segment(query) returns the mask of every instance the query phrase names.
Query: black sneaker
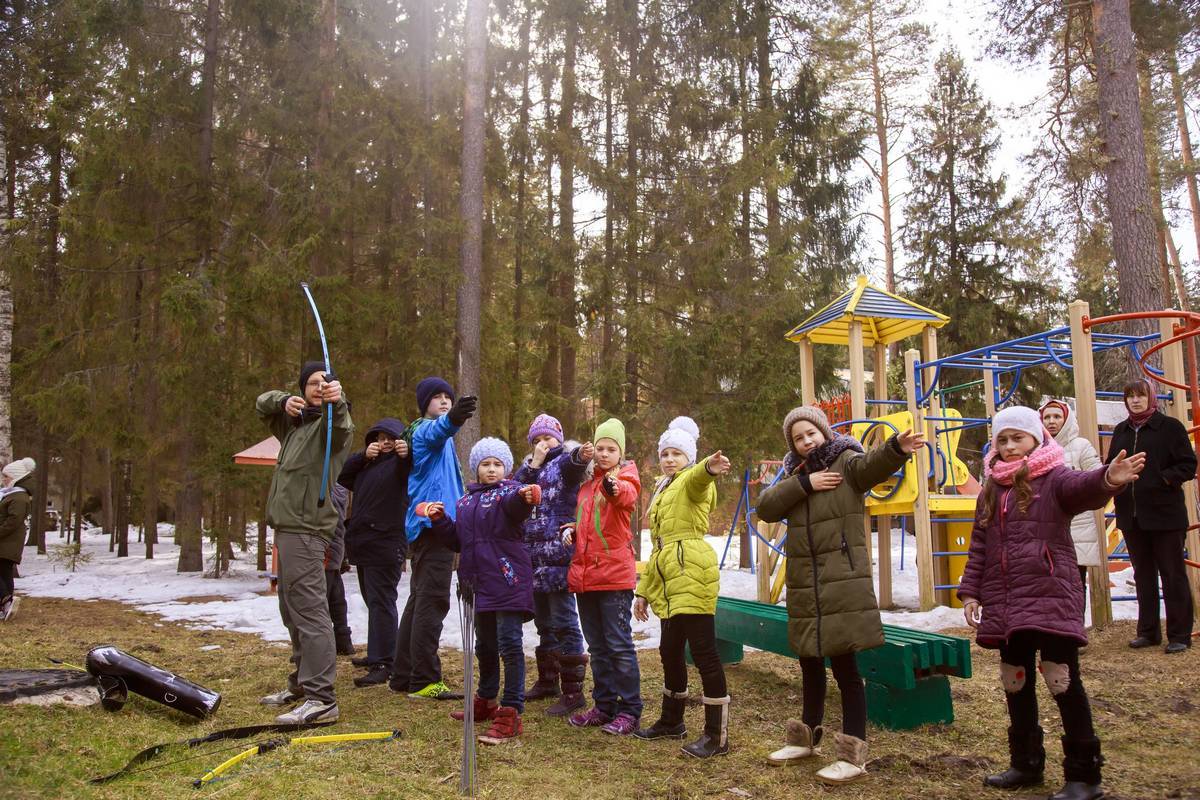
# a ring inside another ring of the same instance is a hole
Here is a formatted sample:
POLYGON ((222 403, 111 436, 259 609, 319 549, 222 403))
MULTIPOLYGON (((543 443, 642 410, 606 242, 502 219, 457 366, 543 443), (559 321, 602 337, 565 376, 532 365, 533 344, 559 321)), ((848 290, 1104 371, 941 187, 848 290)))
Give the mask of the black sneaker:
POLYGON ((351 659, 351 664, 355 667, 367 667, 371 666, 371 662, 367 656, 361 657, 355 657, 351 659))
POLYGON ((381 685, 389 681, 390 673, 388 667, 381 665, 374 665, 368 672, 353 679, 354 685, 359 688, 381 685))
POLYGON ((1185 652, 1190 648, 1190 644, 1182 642, 1171 642, 1166 645, 1165 652, 1167 654, 1176 654, 1185 652))
POLYGON ((1128 647, 1135 649, 1140 649, 1148 647, 1158 646, 1162 642, 1143 636, 1139 636, 1129 642, 1128 647))

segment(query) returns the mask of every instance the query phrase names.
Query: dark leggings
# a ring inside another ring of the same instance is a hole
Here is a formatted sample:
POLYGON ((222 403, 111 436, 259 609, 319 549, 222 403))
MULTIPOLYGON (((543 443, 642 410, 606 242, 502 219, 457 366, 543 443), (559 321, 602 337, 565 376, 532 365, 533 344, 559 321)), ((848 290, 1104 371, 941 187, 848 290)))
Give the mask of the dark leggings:
POLYGON ((0 601, 13 594, 15 590, 14 577, 14 572, 15 562, 7 559, 0 559, 0 601))
MULTIPOLYGON (((848 653, 829 658, 830 664, 842 698, 843 733, 865 740, 867 713, 864 681, 858 672, 855 653, 848 653)), ((817 657, 800 657, 803 682, 803 704, 802 719, 805 724, 814 728, 822 723, 824 715, 827 679, 824 659, 817 657)))
POLYGON ((692 658, 700 674, 704 696, 711 698, 721 698, 727 696, 726 678, 717 652, 715 632, 715 616, 706 614, 682 614, 661 620, 661 632, 660 655, 663 665, 665 689, 675 692, 687 691, 688 677, 685 656, 685 645, 690 645, 692 658))
POLYGON ((1062 636, 1034 631, 1017 631, 1000 649, 1002 679, 1012 727, 1018 731, 1030 731, 1038 727, 1038 707, 1036 693, 1037 676, 1040 670, 1060 711, 1065 737, 1076 741, 1093 739, 1095 735, 1089 702, 1080 676, 1078 657, 1079 646, 1075 641, 1062 636), (1041 654, 1041 666, 1037 662, 1038 650, 1041 654), (1061 669, 1065 664, 1066 674, 1061 669))

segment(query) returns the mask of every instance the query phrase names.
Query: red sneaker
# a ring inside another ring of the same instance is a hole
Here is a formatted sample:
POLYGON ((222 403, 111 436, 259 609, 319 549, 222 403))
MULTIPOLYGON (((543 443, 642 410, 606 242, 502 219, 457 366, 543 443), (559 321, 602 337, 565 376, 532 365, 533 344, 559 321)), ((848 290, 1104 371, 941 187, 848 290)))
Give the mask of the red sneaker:
POLYGON ((502 706, 495 710, 492 724, 485 734, 481 735, 478 739, 482 744, 497 745, 512 740, 523 733, 523 724, 519 714, 515 708, 502 706))
MULTIPOLYGON (((474 721, 477 723, 492 720, 497 713, 498 705, 495 699, 485 699, 476 695, 473 702, 474 712, 474 721)), ((463 710, 452 711, 450 715, 454 720, 460 721, 464 720, 465 714, 463 710)))

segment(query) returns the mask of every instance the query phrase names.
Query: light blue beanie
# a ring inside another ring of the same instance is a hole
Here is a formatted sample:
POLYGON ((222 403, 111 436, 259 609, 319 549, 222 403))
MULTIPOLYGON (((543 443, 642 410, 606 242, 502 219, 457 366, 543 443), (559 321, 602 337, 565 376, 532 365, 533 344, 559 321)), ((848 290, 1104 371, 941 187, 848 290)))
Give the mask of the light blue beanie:
POLYGON ((486 437, 480 439, 472 448, 469 457, 470 480, 478 480, 478 465, 487 458, 498 458, 504 466, 506 476, 511 474, 513 470, 514 459, 510 448, 503 440, 493 437, 486 437))

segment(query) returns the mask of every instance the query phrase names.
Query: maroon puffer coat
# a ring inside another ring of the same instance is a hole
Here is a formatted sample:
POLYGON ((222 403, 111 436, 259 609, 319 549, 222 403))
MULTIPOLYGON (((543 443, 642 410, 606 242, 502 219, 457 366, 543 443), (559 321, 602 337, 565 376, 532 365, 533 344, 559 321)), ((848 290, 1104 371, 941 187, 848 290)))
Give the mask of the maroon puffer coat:
POLYGON ((982 522, 978 504, 968 558, 958 591, 959 599, 975 598, 982 606, 982 621, 976 634, 980 647, 997 648, 1019 630, 1034 630, 1065 636, 1085 645, 1088 641, 1082 622, 1083 595, 1070 528, 1071 519, 1081 512, 1102 508, 1113 494, 1104 480, 1105 467, 1082 473, 1061 465, 1030 482, 1035 496, 1026 514, 1020 512, 1014 488, 995 485, 999 494, 991 520, 982 522))

